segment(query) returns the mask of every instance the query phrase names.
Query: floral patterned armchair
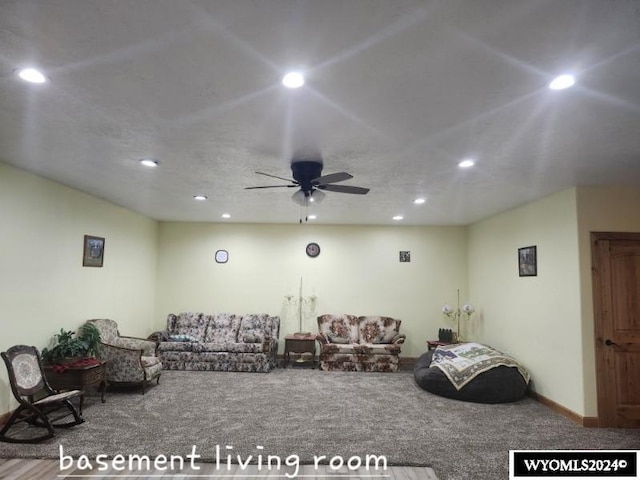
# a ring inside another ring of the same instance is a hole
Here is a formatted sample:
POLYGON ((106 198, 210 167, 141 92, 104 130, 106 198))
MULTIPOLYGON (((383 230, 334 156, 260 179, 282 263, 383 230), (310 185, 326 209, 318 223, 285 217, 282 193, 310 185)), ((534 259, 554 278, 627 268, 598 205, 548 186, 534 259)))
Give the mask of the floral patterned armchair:
POLYGON ((140 338, 119 335, 117 323, 113 320, 107 319, 93 319, 86 322, 92 324, 100 331, 101 343, 98 355, 99 359, 107 362, 107 383, 114 384, 142 385, 142 394, 145 394, 145 385, 155 379, 158 384, 162 368, 162 362, 156 355, 156 342, 140 338))

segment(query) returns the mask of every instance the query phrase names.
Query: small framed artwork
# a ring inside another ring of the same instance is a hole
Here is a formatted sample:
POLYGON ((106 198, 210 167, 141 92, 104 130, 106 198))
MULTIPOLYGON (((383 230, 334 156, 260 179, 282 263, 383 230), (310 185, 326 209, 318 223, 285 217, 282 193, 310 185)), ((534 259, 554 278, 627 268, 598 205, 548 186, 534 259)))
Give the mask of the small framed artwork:
POLYGON ((84 238, 83 261, 83 266, 90 267, 102 267, 103 265, 105 238, 87 235, 85 235, 84 238))
POLYGON ((537 276, 537 246, 529 246, 529 247, 518 248, 518 261, 519 275, 520 277, 537 276))
POLYGON ((402 262, 410 262, 411 258, 410 255, 410 251, 400 251, 399 254, 399 261, 402 262))

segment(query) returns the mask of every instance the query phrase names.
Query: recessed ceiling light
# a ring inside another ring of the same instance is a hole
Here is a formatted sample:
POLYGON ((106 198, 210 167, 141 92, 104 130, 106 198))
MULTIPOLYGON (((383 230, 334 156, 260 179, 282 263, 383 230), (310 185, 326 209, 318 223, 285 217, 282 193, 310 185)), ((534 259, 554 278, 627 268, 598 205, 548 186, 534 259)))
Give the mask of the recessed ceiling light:
POLYGON ((397 215, 392 218, 392 219, 396 221, 404 220, 402 219, 405 218, 401 215, 397 215))
POLYGON ((23 80, 32 83, 40 84, 45 83, 47 79, 44 74, 42 74, 39 70, 32 68, 26 68, 18 71, 18 76, 23 80))
POLYGON ((144 166, 152 168, 156 167, 160 164, 156 161, 151 159, 143 159, 139 162, 144 166))
POLYGON ((414 200, 414 204, 424 204, 426 201, 426 199, 424 198, 418 198, 414 200))
POLYGON ((297 71, 293 71, 286 74, 282 79, 282 83, 285 87, 293 89, 303 86, 305 81, 302 73, 297 71))
POLYGON ((573 75, 567 74, 563 74, 556 77, 549 83, 548 88, 554 90, 560 90, 568 88, 575 84, 575 79, 573 75))
POLYGON ((207 200, 208 197, 205 195, 196 195, 193 197, 195 200, 202 201, 207 200))
POLYGON ((463 168, 469 168, 475 165, 475 161, 471 159, 466 159, 460 162, 459 161, 458 167, 463 168))
POLYGON ((317 216, 312 214, 313 215, 308 215, 307 218, 309 220, 313 220, 317 219, 317 216))
POLYGON ((220 216, 223 218, 227 219, 231 217, 231 215, 227 213, 224 213, 220 216))

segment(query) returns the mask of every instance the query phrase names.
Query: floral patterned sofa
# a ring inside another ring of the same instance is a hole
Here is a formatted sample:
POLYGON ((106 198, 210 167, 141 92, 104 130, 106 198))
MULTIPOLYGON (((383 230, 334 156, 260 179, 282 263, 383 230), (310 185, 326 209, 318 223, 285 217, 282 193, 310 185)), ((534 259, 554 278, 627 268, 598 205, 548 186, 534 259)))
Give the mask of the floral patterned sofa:
POLYGON ((399 332, 401 321, 390 317, 372 316, 359 316, 342 314, 336 315, 327 314, 317 317, 319 332, 316 339, 320 344, 320 369, 327 370, 395 372, 398 368, 401 345, 405 341, 406 335, 399 332))
POLYGON ((269 372, 276 366, 280 318, 263 314, 251 314, 239 315, 224 313, 209 315, 202 313, 185 312, 177 315, 169 314, 167 318, 167 327, 165 331, 153 333, 151 338, 159 341, 158 350, 164 369, 173 370, 234 371, 255 372, 269 372))

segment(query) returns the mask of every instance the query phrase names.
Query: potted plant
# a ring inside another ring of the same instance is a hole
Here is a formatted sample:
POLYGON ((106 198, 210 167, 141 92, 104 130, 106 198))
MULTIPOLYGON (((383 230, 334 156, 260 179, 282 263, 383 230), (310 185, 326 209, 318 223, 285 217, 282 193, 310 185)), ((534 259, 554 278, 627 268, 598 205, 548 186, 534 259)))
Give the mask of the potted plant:
POLYGON ((54 335, 54 342, 51 348, 45 347, 40 354, 44 362, 50 364, 62 364, 72 362, 80 358, 95 356, 100 343, 100 333, 94 325, 90 324, 85 324, 79 329, 78 333, 68 330, 60 329, 59 333, 54 335))

